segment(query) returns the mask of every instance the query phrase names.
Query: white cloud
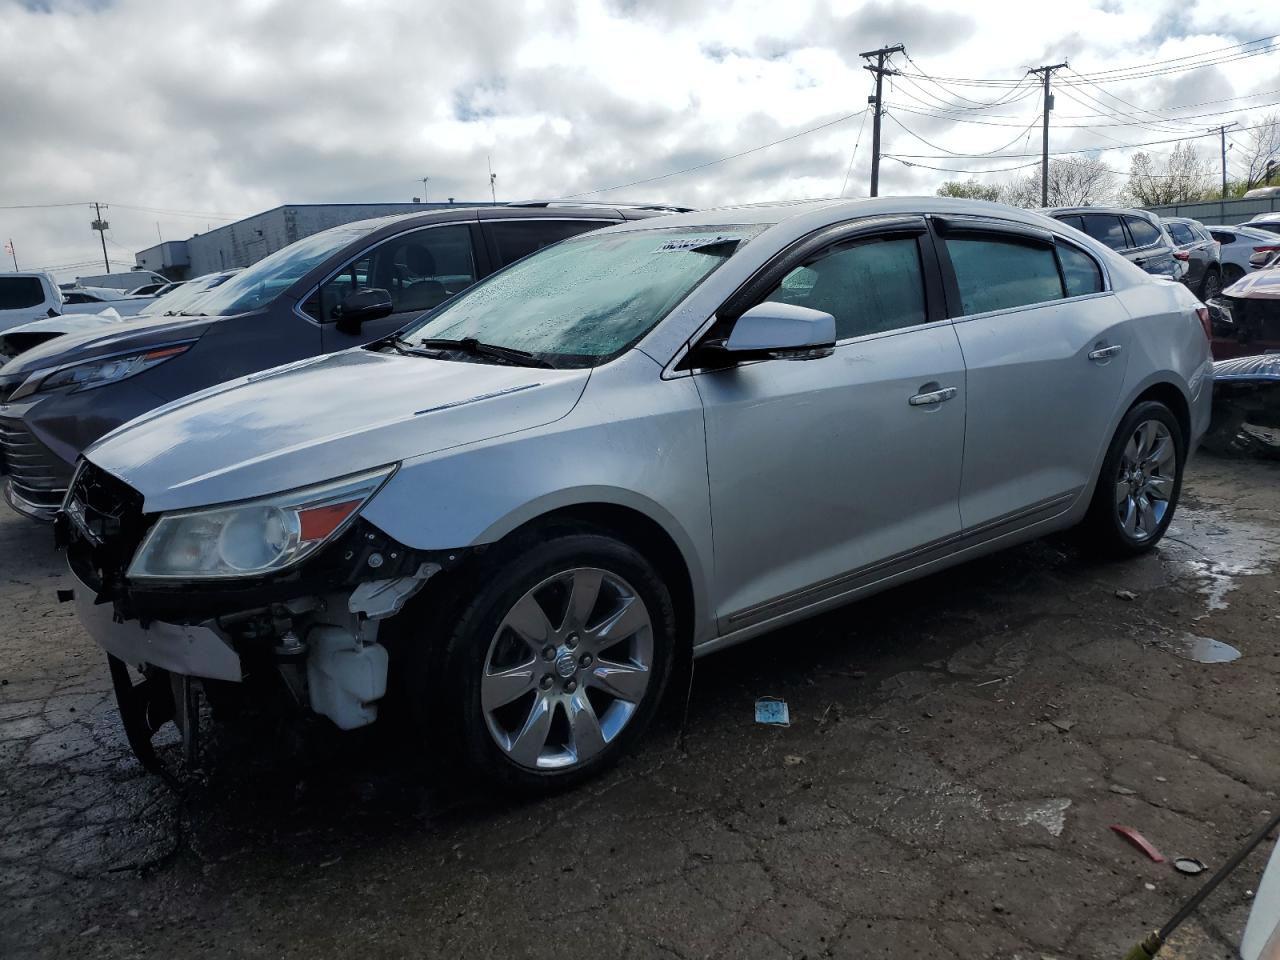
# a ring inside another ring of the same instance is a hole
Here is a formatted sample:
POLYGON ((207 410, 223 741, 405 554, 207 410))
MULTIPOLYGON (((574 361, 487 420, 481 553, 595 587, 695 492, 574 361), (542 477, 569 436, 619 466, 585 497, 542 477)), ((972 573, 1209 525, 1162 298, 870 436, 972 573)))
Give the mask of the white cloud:
MULTIPOLYGON (((1030 66, 1067 57, 1081 73, 1168 59, 1280 32, 1280 12, 1273 3, 1239 0, 1227 9, 1181 0, 1171 5, 1123 0, 1061 2, 1048 13, 1022 0, 890 3, 885 0, 755 0, 715 5, 666 0, 475 0, 414 4, 383 0, 245 0, 215 4, 189 0, 0 0, 0 170, 0 205, 99 200, 111 202, 111 258, 125 260, 158 237, 181 239, 219 220, 127 208, 248 214, 285 202, 406 200, 429 175, 432 198, 484 199, 488 193, 486 156, 492 154, 501 198, 568 195, 661 175, 782 138, 864 108, 871 84, 857 51, 903 41, 919 66, 940 77, 1017 78, 1030 66)), ((1166 138, 1145 110, 1274 89, 1278 53, 1205 70, 1107 86, 1126 105, 1090 87, 1063 88, 1055 113, 1055 150, 1166 138), (1125 114, 1151 123, 1081 129, 1071 124, 1124 124, 1125 114)), ((663 199, 700 205, 838 192, 860 127, 858 117, 810 135, 696 172, 624 190, 625 199, 663 199)), ((884 151, 913 154, 992 151, 1031 125, 1040 107, 1035 95, 983 112, 991 127, 923 116, 959 94, 982 102, 1004 91, 904 79, 890 83, 886 97, 902 123, 944 150, 929 148, 887 120, 884 151)), ((24 267, 91 261, 99 251, 88 208, 76 206, 32 211, 0 210, 0 236, 14 238, 24 267)), ((884 161, 881 192, 928 193, 950 175, 884 161)), ((866 193, 870 151, 870 124, 863 133, 848 193, 866 193)), ((1025 161, 921 161, 935 166, 1002 167, 1025 161)), ((1035 129, 1000 153, 1035 152, 1035 129)), ((1195 131, 1217 121, 1210 117, 1175 125, 1195 131)), ((1112 151, 1106 162, 1123 169, 1126 152, 1112 151)))

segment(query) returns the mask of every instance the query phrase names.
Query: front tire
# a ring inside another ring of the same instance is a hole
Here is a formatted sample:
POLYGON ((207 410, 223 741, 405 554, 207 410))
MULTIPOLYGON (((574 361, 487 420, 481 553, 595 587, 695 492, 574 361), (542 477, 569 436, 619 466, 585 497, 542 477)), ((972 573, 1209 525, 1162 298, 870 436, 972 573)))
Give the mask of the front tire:
POLYGON ((1177 419, 1164 403, 1145 401, 1134 406, 1122 420, 1108 448, 1090 507, 1082 526, 1086 544, 1097 552, 1110 557, 1135 556, 1152 550, 1164 535, 1173 518, 1180 493, 1186 456, 1185 440, 1177 419))
POLYGON ((470 579, 474 593, 448 630, 442 657, 435 658, 447 713, 458 725, 458 744, 463 762, 480 777, 523 793, 545 793, 575 785, 612 765, 635 744, 655 714, 671 673, 676 641, 675 613, 669 590, 654 567, 631 546, 594 529, 576 526, 544 530, 497 547, 470 579))

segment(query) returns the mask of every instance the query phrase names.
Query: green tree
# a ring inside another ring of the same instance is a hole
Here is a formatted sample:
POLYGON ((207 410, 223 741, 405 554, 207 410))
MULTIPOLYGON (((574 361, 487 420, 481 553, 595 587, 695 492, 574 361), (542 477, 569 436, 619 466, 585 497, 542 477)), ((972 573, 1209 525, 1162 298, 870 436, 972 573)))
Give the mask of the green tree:
POLYGON ((966 181, 946 181, 936 192, 937 196, 992 201, 998 201, 1000 197, 1000 187, 996 185, 988 185, 981 183, 975 178, 971 177, 966 181))

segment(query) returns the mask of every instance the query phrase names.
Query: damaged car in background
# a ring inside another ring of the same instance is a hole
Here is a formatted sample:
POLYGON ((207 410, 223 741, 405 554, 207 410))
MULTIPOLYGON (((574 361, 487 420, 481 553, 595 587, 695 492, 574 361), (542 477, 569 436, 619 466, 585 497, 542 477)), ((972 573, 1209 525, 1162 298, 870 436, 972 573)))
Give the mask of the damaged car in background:
POLYGON ((237 379, 168 405, 115 430, 81 457, 55 526, 75 577, 74 602, 83 625, 107 653, 126 729, 137 754, 156 768, 151 734, 173 716, 194 755, 201 697, 214 707, 248 697, 289 701, 348 730, 374 722, 385 699, 399 698, 432 762, 454 755, 472 772, 511 789, 545 792, 596 774, 636 742, 659 705, 675 665, 976 556, 1073 526, 1096 551, 1123 558, 1152 550, 1173 519, 1186 461, 1209 423, 1211 392, 1207 312, 1183 286, 1153 279, 1099 242, 1037 214, 981 202, 930 198, 807 202, 732 208, 632 222, 564 241, 492 275, 405 329, 367 345, 237 379))
POLYGON ((1246 276, 1209 302, 1215 358, 1213 424, 1204 441, 1207 448, 1220 455, 1280 457, 1280 266, 1273 266, 1246 276))

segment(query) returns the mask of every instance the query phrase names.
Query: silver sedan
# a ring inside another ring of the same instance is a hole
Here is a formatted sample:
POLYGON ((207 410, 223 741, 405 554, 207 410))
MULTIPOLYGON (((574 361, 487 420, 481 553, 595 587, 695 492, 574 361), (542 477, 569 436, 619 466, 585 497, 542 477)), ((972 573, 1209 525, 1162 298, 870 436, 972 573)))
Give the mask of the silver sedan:
MULTIPOLYGON (((299 702, 345 728, 373 722, 383 696, 402 696, 422 727, 424 756, 448 741, 471 769, 515 789, 550 790, 594 774, 633 744, 653 715, 680 655, 709 653, 902 582, 1071 526, 1100 552, 1130 557, 1151 549, 1166 532, 1177 505, 1185 462, 1209 423, 1212 378, 1205 309, 1182 285, 1151 277, 1087 236, 1034 212, 944 198, 749 205, 638 221, 562 242, 503 270, 382 342, 223 384, 122 427, 86 453, 61 517, 84 623, 118 665, 144 663, 149 677, 198 677, 209 690, 277 674, 299 702)), ((152 716, 122 680, 126 716, 152 716)))

